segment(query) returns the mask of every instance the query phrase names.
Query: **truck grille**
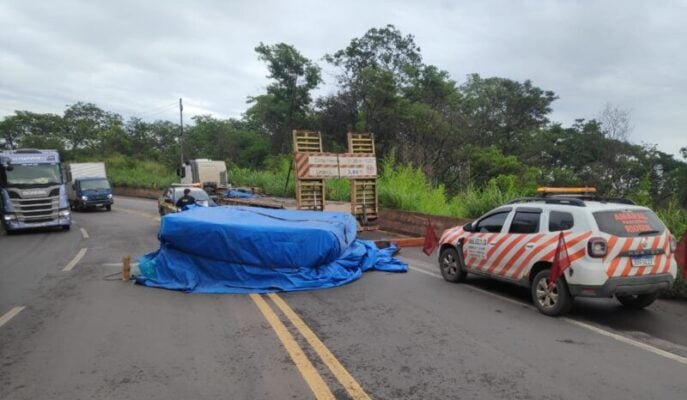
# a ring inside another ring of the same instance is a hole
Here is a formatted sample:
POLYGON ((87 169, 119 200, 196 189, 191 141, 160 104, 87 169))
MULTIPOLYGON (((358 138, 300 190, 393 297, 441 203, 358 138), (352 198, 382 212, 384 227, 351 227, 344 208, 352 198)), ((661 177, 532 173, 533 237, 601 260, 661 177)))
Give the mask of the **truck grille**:
POLYGON ((19 199, 13 198, 11 199, 12 205, 19 220, 25 222, 43 222, 55 219, 58 217, 59 205, 59 196, 57 197, 36 198, 28 199, 19 199))

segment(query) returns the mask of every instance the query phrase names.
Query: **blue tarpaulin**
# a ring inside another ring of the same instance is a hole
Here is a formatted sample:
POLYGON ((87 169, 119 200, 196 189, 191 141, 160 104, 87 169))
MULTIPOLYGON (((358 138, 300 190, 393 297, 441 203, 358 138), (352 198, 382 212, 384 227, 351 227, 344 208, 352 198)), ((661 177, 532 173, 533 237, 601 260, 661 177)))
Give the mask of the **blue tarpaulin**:
POLYGON ((246 191, 235 189, 230 189, 230 190, 225 191, 224 196, 228 198, 251 198, 258 197, 254 194, 246 191))
POLYGON ((200 293, 241 293, 319 289, 339 286, 356 280, 367 270, 407 272, 407 265, 392 257, 395 248, 378 249, 373 242, 356 239, 356 221, 349 213, 276 210, 253 207, 224 206, 208 208, 195 208, 185 212, 168 215, 162 218, 159 236, 161 245, 159 250, 140 258, 141 275, 136 281, 142 285, 200 293))

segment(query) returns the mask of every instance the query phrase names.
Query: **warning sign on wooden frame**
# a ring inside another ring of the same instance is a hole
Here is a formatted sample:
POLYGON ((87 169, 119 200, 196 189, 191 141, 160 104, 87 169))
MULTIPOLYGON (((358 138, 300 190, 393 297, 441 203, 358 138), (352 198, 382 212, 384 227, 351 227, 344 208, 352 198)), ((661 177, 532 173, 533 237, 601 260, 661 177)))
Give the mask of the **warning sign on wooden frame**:
POLYGON ((377 172, 376 157, 373 155, 355 154, 317 153, 309 153, 299 152, 295 154, 296 174, 299 179, 327 179, 338 178, 349 179, 376 178, 377 172))
POLYGON ((338 155, 334 153, 306 153, 300 152, 295 154, 296 174, 298 179, 315 179, 338 178, 339 174, 338 155))
POLYGON ((341 178, 352 179, 369 179, 377 177, 377 169, 376 158, 374 154, 367 155, 363 154, 357 154, 347 153, 345 154, 339 154, 339 174, 341 178))

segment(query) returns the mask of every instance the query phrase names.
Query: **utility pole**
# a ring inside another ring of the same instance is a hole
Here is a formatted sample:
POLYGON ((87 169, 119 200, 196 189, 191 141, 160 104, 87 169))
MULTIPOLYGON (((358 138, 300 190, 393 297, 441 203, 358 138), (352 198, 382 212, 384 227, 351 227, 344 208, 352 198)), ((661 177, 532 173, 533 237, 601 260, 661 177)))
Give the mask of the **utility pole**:
POLYGON ((183 166, 184 162, 184 158, 183 135, 184 131, 183 126, 183 109, 182 98, 179 99, 180 121, 180 153, 181 165, 183 166))

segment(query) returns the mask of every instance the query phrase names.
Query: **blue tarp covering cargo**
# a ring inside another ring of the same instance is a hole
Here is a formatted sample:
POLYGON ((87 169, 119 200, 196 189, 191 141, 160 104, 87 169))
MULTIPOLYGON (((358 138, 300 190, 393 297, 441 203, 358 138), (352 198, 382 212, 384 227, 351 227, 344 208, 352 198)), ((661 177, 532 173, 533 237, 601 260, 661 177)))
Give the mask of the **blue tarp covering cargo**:
POLYGON ((232 189, 225 191, 224 196, 228 198, 252 198, 259 197, 254 194, 243 190, 237 189, 232 189))
POLYGON ((367 270, 407 272, 407 265, 393 258, 394 248, 378 249, 373 242, 356 239, 356 220, 348 213, 275 210, 261 208, 224 206, 208 208, 195 208, 185 212, 168 215, 162 218, 159 236, 161 245, 159 250, 140 258, 141 274, 137 282, 144 285, 200 293, 239 293, 306 290, 339 286, 358 279, 367 270))

